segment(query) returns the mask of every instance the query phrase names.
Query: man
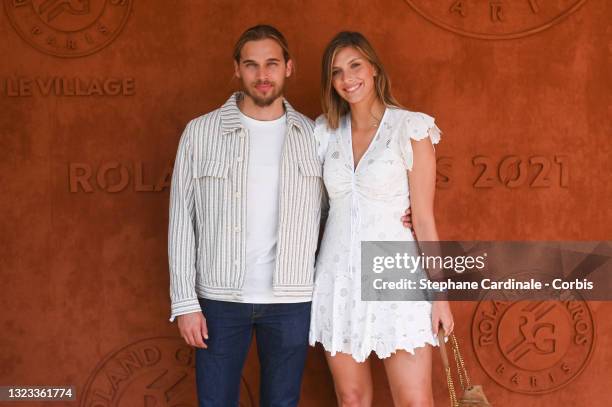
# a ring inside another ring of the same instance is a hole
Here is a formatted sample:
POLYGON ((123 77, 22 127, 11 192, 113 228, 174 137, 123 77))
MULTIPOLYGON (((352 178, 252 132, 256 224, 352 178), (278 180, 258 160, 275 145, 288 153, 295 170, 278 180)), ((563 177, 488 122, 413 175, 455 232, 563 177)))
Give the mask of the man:
POLYGON ((221 108, 190 121, 180 139, 171 183, 169 242, 171 321, 176 318, 181 335, 189 345, 196 347, 196 379, 200 406, 238 406, 241 373, 254 331, 261 370, 260 405, 265 406, 297 406, 299 398, 307 347, 315 258, 321 218, 325 218, 327 200, 322 179, 322 171, 313 134, 314 122, 293 109, 283 96, 284 81, 292 74, 293 66, 286 40, 276 28, 259 24, 245 31, 234 46, 235 76, 241 81, 242 91, 234 93, 221 108))

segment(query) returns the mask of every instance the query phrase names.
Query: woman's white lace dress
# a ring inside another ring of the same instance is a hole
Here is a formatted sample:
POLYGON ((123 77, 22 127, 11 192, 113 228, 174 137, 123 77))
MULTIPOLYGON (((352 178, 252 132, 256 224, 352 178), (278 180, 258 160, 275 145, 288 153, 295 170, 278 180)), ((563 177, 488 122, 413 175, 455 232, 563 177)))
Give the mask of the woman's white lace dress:
POLYGON ((441 132, 434 123, 434 118, 423 113, 388 107, 371 143, 354 170, 349 114, 343 117, 337 130, 328 130, 324 117, 319 117, 316 122, 315 135, 319 144, 319 155, 323 163, 323 175, 329 198, 330 208, 323 238, 317 259, 309 339, 310 345, 320 342, 333 355, 337 352, 349 353, 357 361, 362 363, 374 350, 379 358, 386 358, 399 349, 411 352, 427 343, 437 346, 438 342, 431 329, 431 301, 361 301, 360 254, 360 241, 414 241, 412 233, 401 224, 400 218, 409 204, 409 191, 407 170, 412 168, 413 156, 410 139, 419 140, 429 136, 433 144, 439 143, 441 132))

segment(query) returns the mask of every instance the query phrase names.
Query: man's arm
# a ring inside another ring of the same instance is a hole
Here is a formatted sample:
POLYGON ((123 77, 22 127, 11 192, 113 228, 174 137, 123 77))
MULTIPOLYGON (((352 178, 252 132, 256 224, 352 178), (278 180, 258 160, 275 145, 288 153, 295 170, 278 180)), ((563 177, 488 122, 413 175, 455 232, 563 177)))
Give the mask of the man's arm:
POLYGON ((195 312, 201 310, 195 289, 196 271, 196 236, 194 188, 192 164, 192 140, 195 129, 194 122, 190 121, 186 127, 180 139, 174 166, 171 183, 169 213, 168 250, 170 276, 171 322, 179 315, 195 312))

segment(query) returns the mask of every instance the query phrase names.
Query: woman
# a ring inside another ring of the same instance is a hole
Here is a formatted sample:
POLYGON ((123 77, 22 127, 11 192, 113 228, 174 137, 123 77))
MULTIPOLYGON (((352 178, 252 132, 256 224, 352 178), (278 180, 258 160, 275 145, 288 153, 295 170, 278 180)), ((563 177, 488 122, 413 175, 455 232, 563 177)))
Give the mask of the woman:
POLYGON ((360 244, 362 240, 414 241, 412 234, 397 221, 405 207, 411 206, 413 227, 418 241, 438 241, 433 212, 436 172, 434 145, 439 141, 441 133, 429 115, 402 109, 391 94, 390 82, 376 53, 362 34, 354 32, 341 32, 330 42, 324 53, 322 67, 322 100, 323 114, 316 121, 315 135, 319 143, 319 155, 324 164, 324 179, 330 200, 330 209, 317 262, 309 342, 313 346, 317 341, 323 344, 333 377, 339 406, 371 406, 373 393, 369 357, 372 350, 383 360, 395 406, 433 406, 431 379, 432 345, 438 346, 436 335, 440 323, 448 334, 453 330, 453 320, 448 301, 403 301, 399 302, 361 301, 360 280, 360 244))

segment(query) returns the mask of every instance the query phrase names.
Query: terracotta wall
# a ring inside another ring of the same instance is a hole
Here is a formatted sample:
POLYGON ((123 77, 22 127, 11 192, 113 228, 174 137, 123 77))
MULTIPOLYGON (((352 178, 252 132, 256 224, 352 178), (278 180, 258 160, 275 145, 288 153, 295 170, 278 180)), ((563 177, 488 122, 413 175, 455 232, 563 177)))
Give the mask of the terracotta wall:
MULTIPOLYGON (((218 107, 237 85, 232 81, 231 46, 243 29, 260 22, 272 23, 286 33, 298 64, 286 94, 293 105, 313 118, 318 114, 319 65, 323 46, 341 28, 365 32, 378 50, 394 82, 395 93, 408 108, 434 115, 444 134, 437 152, 440 172, 435 213, 443 239, 538 240, 602 240, 611 238, 610 53, 612 3, 605 0, 506 0, 236 1, 90 0, 88 11, 80 1, 4 0, 0 20, 0 186, 0 262, 2 277, 0 344, 0 385, 76 385, 78 406, 195 406, 192 350, 182 345, 175 325, 168 322, 167 223, 170 173, 179 137, 188 120, 218 107)), ((609 370, 612 324, 610 303, 580 303, 585 341, 577 341, 574 314, 560 303, 554 321, 566 346, 526 364, 511 364, 497 347, 500 338, 517 328, 510 311, 486 309, 490 304, 463 303, 454 305, 458 334, 474 381, 483 384, 495 406, 609 406, 606 387, 612 378, 609 370)), ((310 351, 303 387, 303 406, 331 406, 334 402, 332 383, 320 348, 310 351)), ((256 355, 252 351, 244 375, 243 406, 256 405, 258 384, 256 355)), ((391 404, 381 363, 375 362, 376 406, 391 404)), ((437 358, 434 365, 436 406, 448 405, 445 383, 437 358)))

